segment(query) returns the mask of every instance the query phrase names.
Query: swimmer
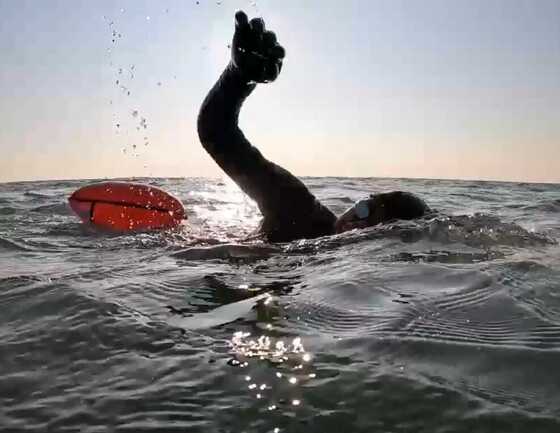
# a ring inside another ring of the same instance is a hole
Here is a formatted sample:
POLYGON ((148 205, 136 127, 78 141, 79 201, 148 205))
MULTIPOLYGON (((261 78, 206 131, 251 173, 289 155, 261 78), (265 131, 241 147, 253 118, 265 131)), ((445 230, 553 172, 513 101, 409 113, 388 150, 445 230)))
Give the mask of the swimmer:
POLYGON ((264 21, 259 18, 248 19, 244 12, 240 11, 235 14, 235 31, 231 47, 231 60, 203 102, 198 117, 198 134, 204 148, 231 179, 250 197, 255 200, 263 216, 260 231, 272 242, 282 242, 305 238, 313 238, 384 223, 397 219, 412 219, 424 216, 430 210, 424 201, 411 193, 398 191, 376 194, 359 201, 337 218, 327 207, 320 203, 302 182, 287 170, 268 160, 245 137, 238 124, 239 115, 242 104, 259 83, 271 83, 280 75, 285 52, 273 32, 266 30, 264 21))

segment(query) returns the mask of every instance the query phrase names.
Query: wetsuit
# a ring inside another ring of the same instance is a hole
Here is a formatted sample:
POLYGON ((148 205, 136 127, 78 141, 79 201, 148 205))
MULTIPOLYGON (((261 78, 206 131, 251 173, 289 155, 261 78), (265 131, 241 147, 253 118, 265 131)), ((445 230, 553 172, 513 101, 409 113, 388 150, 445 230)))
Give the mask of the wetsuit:
POLYGON ((247 140, 238 125, 239 112, 244 101, 251 93, 257 85, 247 83, 235 66, 230 64, 210 91, 202 104, 198 119, 198 132, 201 143, 216 162, 237 185, 256 202, 264 218, 260 229, 271 242, 289 241, 301 238, 311 238, 333 234, 336 217, 328 208, 321 204, 302 182, 287 170, 268 160, 247 140))

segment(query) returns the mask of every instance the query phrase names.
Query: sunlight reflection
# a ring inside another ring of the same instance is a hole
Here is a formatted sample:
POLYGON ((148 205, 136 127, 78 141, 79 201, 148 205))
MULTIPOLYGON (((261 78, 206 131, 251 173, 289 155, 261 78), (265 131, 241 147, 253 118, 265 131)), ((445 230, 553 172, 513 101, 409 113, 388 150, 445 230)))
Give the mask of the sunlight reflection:
POLYGON ((250 332, 236 331, 229 342, 231 352, 234 357, 228 364, 240 367, 247 367, 249 359, 265 360, 274 365, 276 369, 285 371, 274 371, 275 380, 271 382, 269 378, 263 377, 259 378, 252 375, 244 375, 243 379, 245 383, 250 382, 246 386, 256 400, 264 402, 263 409, 271 411, 281 408, 293 411, 303 405, 303 399, 301 398, 302 386, 305 382, 316 378, 316 373, 310 372, 309 369, 313 356, 305 350, 301 337, 296 337, 290 340, 276 339, 268 335, 252 336, 250 332), (281 398, 282 393, 286 396, 281 398))
POLYGON ((287 344, 282 340, 273 342, 271 338, 265 335, 261 335, 256 339, 250 339, 251 334, 239 331, 235 333, 229 343, 233 353, 238 356, 246 358, 252 358, 257 357, 277 363, 281 363, 293 359, 295 354, 303 353, 305 351, 300 337, 294 338, 292 342, 287 344))
POLYGON ((206 231, 212 232, 213 236, 220 235, 220 233, 228 234, 230 237, 232 233, 246 232, 250 233, 256 229, 262 217, 256 204, 249 198, 231 181, 227 181, 218 183, 203 191, 191 191, 190 196, 190 204, 187 203, 188 208, 192 210, 192 222, 197 225, 202 225, 206 226, 206 231))

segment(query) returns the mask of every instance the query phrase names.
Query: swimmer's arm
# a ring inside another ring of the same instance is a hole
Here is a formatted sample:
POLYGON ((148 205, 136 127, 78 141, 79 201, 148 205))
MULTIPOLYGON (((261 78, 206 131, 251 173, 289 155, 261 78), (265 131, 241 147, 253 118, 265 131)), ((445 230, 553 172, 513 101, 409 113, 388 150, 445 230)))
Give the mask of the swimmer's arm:
POLYGON ((203 146, 225 173, 240 186, 242 190, 259 203, 261 199, 260 194, 250 176, 259 167, 263 167, 268 162, 262 155, 245 137, 238 125, 239 113, 244 100, 250 95, 256 85, 247 82, 234 65, 230 64, 226 68, 205 99, 201 107, 198 118, 198 135, 203 146))
POLYGON ((271 32, 265 31, 263 21, 255 18, 249 22, 244 12, 237 12, 236 17, 236 29, 232 44, 232 59, 203 102, 198 119, 198 135, 203 146, 223 170, 239 185, 242 190, 255 200, 264 216, 277 216, 286 206, 283 200, 289 200, 291 204, 309 207, 315 202, 314 196, 310 193, 303 183, 288 171, 269 161, 247 140, 238 125, 239 114, 242 104, 255 88, 257 82, 273 82, 280 72, 284 50, 276 41, 276 36, 271 32))

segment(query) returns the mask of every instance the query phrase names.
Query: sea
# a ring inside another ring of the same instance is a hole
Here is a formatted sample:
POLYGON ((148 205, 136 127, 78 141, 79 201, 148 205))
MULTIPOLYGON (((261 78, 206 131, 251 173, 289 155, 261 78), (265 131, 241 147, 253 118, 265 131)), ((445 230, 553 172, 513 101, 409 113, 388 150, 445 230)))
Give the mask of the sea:
POLYGON ((67 198, 76 189, 99 180, 45 181, 0 184, 0 432, 272 432, 412 432, 440 433, 461 432, 560 432, 560 185, 471 181, 324 177, 303 179, 313 193, 338 214, 358 199, 377 192, 397 190, 416 192, 437 212, 417 221, 399 221, 328 237, 268 245, 253 234, 261 219, 257 207, 228 180, 196 178, 149 178, 127 179, 163 188, 183 201, 189 217, 180 228, 169 231, 125 234, 102 232, 81 223, 68 207, 67 198))

